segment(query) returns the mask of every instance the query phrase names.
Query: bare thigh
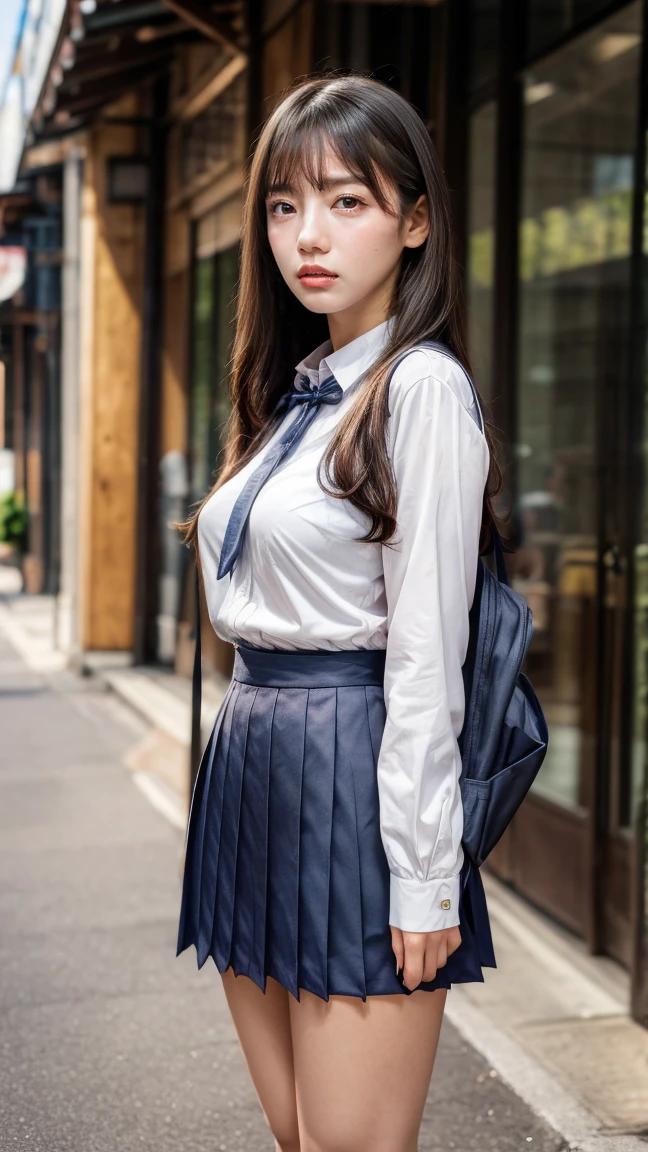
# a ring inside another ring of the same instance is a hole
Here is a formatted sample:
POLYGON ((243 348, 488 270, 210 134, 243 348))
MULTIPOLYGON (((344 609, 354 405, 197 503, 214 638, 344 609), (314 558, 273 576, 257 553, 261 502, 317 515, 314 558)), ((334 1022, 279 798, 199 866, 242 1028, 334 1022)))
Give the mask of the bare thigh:
POLYGON ((290 993, 276 981, 268 976, 265 994, 252 980, 243 975, 237 976, 229 968, 222 976, 225 993, 243 1054, 267 1122, 280 1152, 299 1152, 299 1142, 290 1018, 288 1000, 290 993))
POLYGON ((420 1125, 435 1059, 447 993, 443 989, 432 992, 418 991, 410 995, 369 996, 365 1002, 355 997, 332 996, 328 1003, 304 991, 299 1002, 292 1000, 289 1005, 291 1024, 301 1152, 416 1152, 420 1125))

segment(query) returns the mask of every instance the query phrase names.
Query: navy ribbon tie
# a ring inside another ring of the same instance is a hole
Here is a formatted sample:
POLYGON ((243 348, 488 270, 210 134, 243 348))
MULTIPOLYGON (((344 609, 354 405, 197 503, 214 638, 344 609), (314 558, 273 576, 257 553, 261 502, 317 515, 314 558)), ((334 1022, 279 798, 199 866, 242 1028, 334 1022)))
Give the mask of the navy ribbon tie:
POLYGON ((224 536, 217 576, 219 580, 231 571, 238 557, 253 504, 261 488, 273 472, 297 446, 316 417, 322 404, 339 404, 344 391, 332 375, 319 383, 317 371, 311 370, 308 375, 298 373, 294 389, 282 396, 272 416, 283 418, 294 408, 300 407, 298 415, 275 444, 270 449, 259 466, 248 479, 233 506, 224 536))

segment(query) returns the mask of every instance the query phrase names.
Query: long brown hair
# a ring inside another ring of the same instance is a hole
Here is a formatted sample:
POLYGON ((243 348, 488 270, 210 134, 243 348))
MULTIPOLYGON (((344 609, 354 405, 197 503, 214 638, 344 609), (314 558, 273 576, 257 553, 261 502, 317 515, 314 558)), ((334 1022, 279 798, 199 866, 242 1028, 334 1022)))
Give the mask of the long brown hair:
MULTIPOLYGON (((429 235, 421 248, 405 249, 392 303, 390 337, 345 418, 340 420, 320 466, 319 484, 331 495, 349 501, 368 516, 370 523, 362 541, 388 544, 396 529, 397 493, 387 449, 387 397, 389 369, 399 355, 426 338, 444 342, 472 374, 463 335, 459 266, 454 256, 448 196, 444 175, 425 125, 409 102, 385 85, 360 74, 314 76, 294 84, 263 127, 251 164, 242 223, 242 247, 236 330, 230 384, 232 406, 223 464, 216 484, 184 526, 186 540, 195 546, 199 511, 215 490, 242 469, 273 432, 270 417, 281 394, 292 384, 295 365, 329 336, 325 317, 309 312, 288 288, 277 267, 267 237, 266 198, 272 186, 290 186, 301 173, 314 187, 323 188, 323 153, 329 147, 352 176, 366 183, 383 210, 391 211, 384 187, 396 188, 401 216, 423 195, 427 195, 431 223, 429 235)), ((495 454, 493 429, 484 411, 484 429, 490 452, 490 467, 484 495, 481 547, 489 543, 494 516, 491 500, 501 490, 502 478, 495 454)))

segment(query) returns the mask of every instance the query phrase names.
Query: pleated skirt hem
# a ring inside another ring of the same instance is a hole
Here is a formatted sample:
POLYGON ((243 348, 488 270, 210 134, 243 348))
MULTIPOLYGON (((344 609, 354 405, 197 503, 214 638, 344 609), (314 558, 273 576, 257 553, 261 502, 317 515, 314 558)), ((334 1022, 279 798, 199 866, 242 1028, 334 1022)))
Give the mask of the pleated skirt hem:
MULTIPOLYGON (((218 970, 248 977, 265 992, 269 975, 299 999, 301 989, 326 1000, 332 995, 358 996, 409 994, 396 970, 389 925, 389 870, 380 835, 376 765, 386 716, 382 686, 375 683, 320 687, 279 687, 231 680, 199 767, 188 823, 177 955, 195 945, 199 969, 211 955, 218 970)), ((421 991, 484 980, 482 968, 496 966, 481 875, 466 858, 462 872, 459 916, 462 943, 433 981, 418 985, 421 991)))
MULTIPOLYGON (((433 982, 422 982, 414 990, 407 989, 397 977, 398 986, 388 986, 383 980, 377 988, 368 987, 364 996, 355 991, 349 991, 343 985, 337 988, 333 988, 325 993, 320 987, 309 986, 300 982, 295 990, 289 973, 269 972, 263 974, 245 967, 239 969, 230 963, 225 967, 219 967, 213 956, 210 956, 217 970, 222 975, 231 970, 236 978, 243 976, 248 978, 265 994, 269 977, 275 980, 282 986, 299 1002, 301 998, 300 993, 305 992, 315 995, 327 1002, 331 996, 352 996, 365 1002, 369 997, 402 994, 410 995, 414 991, 432 991, 440 989, 451 990, 454 983, 484 982, 484 976, 482 971, 466 980, 450 980, 439 975, 433 982)), ((497 967, 493 959, 492 963, 483 962, 483 967, 497 967)), ((178 952, 177 957, 194 945, 189 944, 178 952)), ((204 965, 198 965, 198 970, 202 969, 204 965)), ((395 959, 393 965, 395 974, 395 959)))

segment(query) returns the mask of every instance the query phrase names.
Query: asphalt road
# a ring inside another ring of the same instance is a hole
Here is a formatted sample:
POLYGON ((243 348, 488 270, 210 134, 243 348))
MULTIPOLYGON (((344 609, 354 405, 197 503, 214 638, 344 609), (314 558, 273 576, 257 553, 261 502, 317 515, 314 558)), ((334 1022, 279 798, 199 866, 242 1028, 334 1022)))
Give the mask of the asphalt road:
MULTIPOLYGON (((272 1152, 273 1147, 237 1047, 217 973, 211 962, 198 974, 193 950, 175 958, 182 835, 158 814, 136 788, 121 757, 145 730, 112 696, 66 672, 45 676, 29 671, 0 634, 0 1149, 52 1152, 206 1152, 272 1152)), ((555 1152, 565 1147, 445 1022, 419 1149, 555 1152)))

